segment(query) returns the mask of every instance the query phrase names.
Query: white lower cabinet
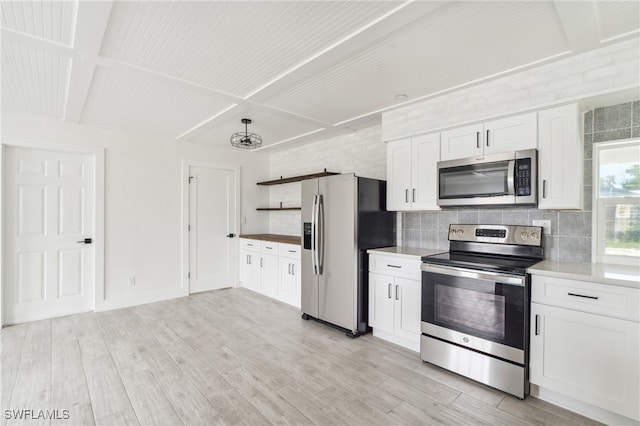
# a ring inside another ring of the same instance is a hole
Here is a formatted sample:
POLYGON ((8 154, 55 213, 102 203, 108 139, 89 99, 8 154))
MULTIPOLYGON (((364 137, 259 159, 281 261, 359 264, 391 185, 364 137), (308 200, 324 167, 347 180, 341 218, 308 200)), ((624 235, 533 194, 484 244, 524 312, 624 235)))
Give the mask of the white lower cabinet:
POLYGON ((262 254, 260 263, 261 273, 261 288, 260 290, 263 294, 273 298, 278 298, 278 280, 279 276, 278 271, 278 256, 271 254, 262 254))
MULTIPOLYGON (((300 308, 301 300, 301 277, 300 272, 301 262, 299 257, 293 257, 281 254, 279 258, 278 298, 283 301, 300 308)), ((298 256, 299 254, 299 246, 298 248, 298 256)))
POLYGON ((254 251, 243 249, 240 250, 241 257, 241 264, 240 279, 243 285, 243 286, 255 291, 260 291, 261 276, 260 261, 260 251, 254 251))
POLYGON ((300 308, 300 289, 301 285, 300 272, 300 246, 290 244, 267 242, 249 239, 241 239, 240 262, 241 266, 240 275, 242 286, 267 296, 300 308))
MULTIPOLYGON (((640 420, 640 376, 639 345, 640 325, 637 321, 637 312, 623 313, 610 302, 616 301, 625 306, 631 306, 638 297, 638 290, 634 289, 546 277, 534 276, 532 285, 530 370, 530 382, 540 387, 542 392, 547 390, 634 420, 640 420), (609 307, 611 315, 602 314, 609 307), (620 318, 621 314, 628 318, 620 318)), ((599 420, 610 422, 603 414, 599 420)))
POLYGON ((374 255, 370 256, 369 289, 369 324, 373 329, 373 335, 415 351, 419 351, 420 345, 420 333, 421 285, 419 269, 420 260, 408 261, 403 259, 400 263, 397 258, 374 255), (417 263, 418 273, 415 272, 417 266, 412 263, 417 263))

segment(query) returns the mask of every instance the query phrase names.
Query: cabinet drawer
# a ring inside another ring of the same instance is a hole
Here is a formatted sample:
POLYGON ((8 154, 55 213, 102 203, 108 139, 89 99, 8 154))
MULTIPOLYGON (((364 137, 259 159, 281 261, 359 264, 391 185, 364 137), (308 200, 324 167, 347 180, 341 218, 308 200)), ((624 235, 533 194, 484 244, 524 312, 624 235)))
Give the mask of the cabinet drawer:
POLYGON ((585 312, 599 314, 611 317, 631 320, 640 323, 640 290, 632 288, 573 280, 533 275, 532 280, 532 302, 573 309, 585 312))
POLYGON ((369 271, 382 274, 408 278, 416 280, 421 280, 421 272, 420 268, 421 262, 420 258, 412 259, 390 256, 379 255, 371 254, 369 258, 369 271))
POLYGON ((261 244, 262 252, 263 253, 279 254, 278 253, 278 246, 279 244, 275 242, 265 241, 261 241, 262 245, 261 244))
POLYGON ((257 240, 241 238, 240 241, 240 248, 246 250, 259 251, 257 252, 261 251, 261 241, 257 240))
POLYGON ((301 256, 301 247, 300 245, 280 243, 279 246, 279 256, 281 256, 299 259, 301 256))

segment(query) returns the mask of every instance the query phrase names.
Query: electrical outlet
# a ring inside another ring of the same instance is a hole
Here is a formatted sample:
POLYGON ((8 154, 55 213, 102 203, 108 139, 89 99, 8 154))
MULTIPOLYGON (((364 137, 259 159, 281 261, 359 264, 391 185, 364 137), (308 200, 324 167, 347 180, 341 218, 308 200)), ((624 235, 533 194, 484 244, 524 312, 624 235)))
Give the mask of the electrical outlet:
POLYGON ((136 281, 135 276, 132 276, 128 278, 128 285, 130 286, 134 286, 136 285, 136 281))
POLYGON ((544 235, 549 235, 552 233, 551 228, 551 221, 549 220, 533 220, 532 223, 533 226, 540 226, 544 228, 543 231, 544 235))

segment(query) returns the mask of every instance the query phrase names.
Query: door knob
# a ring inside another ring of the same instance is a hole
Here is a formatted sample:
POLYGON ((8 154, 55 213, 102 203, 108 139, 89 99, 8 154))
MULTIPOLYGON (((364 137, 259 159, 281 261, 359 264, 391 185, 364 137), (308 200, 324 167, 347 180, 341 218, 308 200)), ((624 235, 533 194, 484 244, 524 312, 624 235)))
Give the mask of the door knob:
POLYGON ((235 236, 235 234, 231 233, 226 236, 229 238, 234 238, 235 236))
POLYGON ((88 244, 92 244, 92 238, 86 238, 84 239, 76 242, 79 243, 88 244))

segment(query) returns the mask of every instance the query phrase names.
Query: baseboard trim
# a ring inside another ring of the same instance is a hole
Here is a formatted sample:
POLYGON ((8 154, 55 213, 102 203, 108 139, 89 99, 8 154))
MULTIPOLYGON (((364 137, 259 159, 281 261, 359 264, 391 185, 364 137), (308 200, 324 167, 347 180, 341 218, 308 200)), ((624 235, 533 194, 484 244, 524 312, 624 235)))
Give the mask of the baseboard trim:
POLYGON ((187 289, 180 287, 175 287, 159 291, 143 293, 135 295, 129 295, 106 300, 99 303, 96 303, 95 312, 100 312, 145 304, 188 296, 189 294, 187 289))
POLYGON ((597 407, 587 403, 539 386, 532 384, 530 386, 530 396, 531 396, 592 419, 610 425, 633 425, 638 426, 640 422, 602 408, 597 407))

